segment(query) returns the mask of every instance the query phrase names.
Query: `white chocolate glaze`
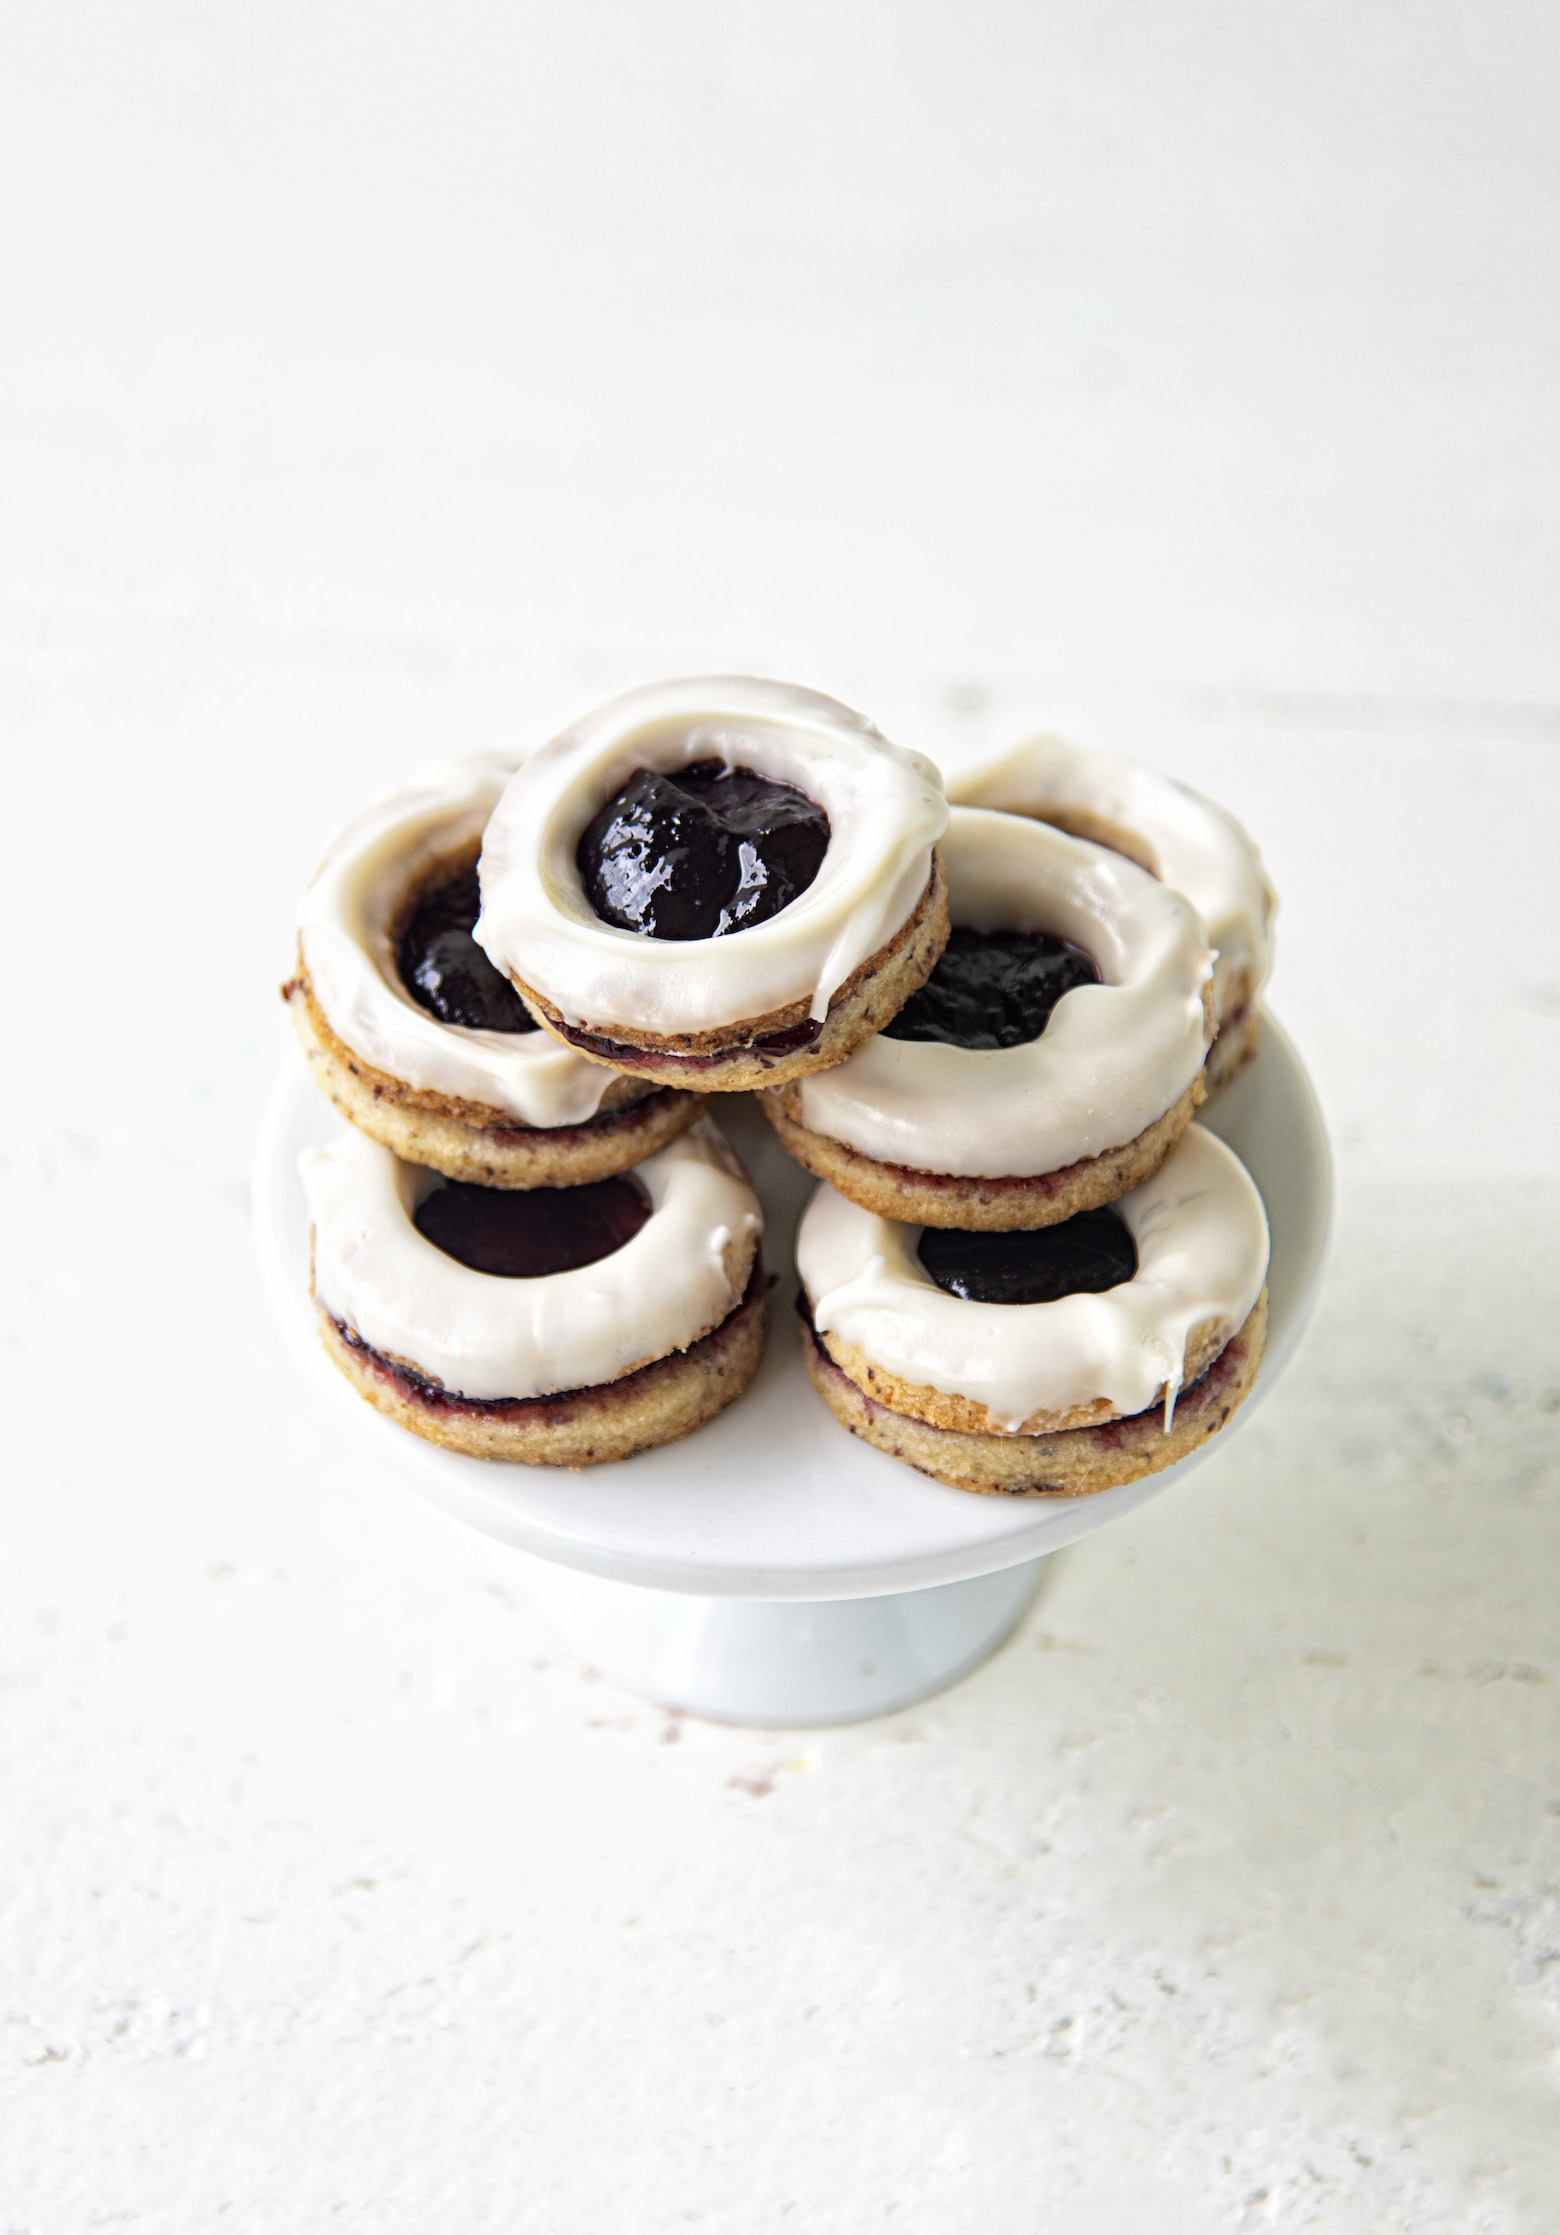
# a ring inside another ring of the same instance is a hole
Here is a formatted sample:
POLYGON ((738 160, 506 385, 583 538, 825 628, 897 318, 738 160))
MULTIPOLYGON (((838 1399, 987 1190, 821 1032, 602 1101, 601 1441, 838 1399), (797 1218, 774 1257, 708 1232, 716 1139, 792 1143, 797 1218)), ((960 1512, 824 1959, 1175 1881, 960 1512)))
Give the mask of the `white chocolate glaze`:
POLYGON ((632 692, 588 716, 537 751, 512 780, 489 821, 481 861, 482 915, 475 934, 495 963, 543 995, 573 1025, 610 1032, 613 1025, 663 1034, 716 1030, 805 1001, 820 1020, 841 983, 903 927, 923 893, 948 810, 932 763, 889 742, 863 717, 816 692, 752 678, 712 677, 668 682, 632 692), (592 910, 575 865, 578 840, 597 811, 641 767, 671 770, 714 758, 795 785, 826 810, 831 825, 828 849, 814 883, 773 918, 717 939, 664 942, 604 923, 592 910))
POLYGON ((392 935, 405 893, 422 868, 477 842, 514 769, 473 760, 444 762, 360 814, 337 835, 304 895, 297 922, 300 951, 316 999, 336 1036, 365 1062, 412 1086, 486 1104, 531 1127, 550 1128, 581 1124, 594 1117, 615 1073, 565 1048, 542 1031, 514 1034, 447 1025, 410 999, 396 972, 392 935))
POLYGON ((1218 1138, 1194 1123, 1154 1177, 1113 1204, 1135 1238, 1139 1260, 1135 1278, 1111 1290, 1029 1305, 988 1304, 956 1298, 935 1286, 916 1254, 921 1227, 888 1221, 848 1203, 825 1184, 813 1196, 798 1232, 797 1261, 819 1333, 836 1333, 878 1366, 912 1383, 986 1406, 993 1431, 1017 1433, 1030 1418, 1107 1401, 1116 1417, 1140 1413, 1165 1389, 1172 1402, 1183 1376, 1188 1335, 1212 1321, 1225 1341, 1241 1327, 1261 1292, 1268 1261, 1268 1226, 1260 1194, 1237 1158, 1218 1138))
POLYGON ((1198 1074, 1207 1051, 1203 991, 1212 967, 1200 920, 1190 902, 1120 856, 1023 817, 955 807, 942 846, 952 922, 976 930, 1028 929, 1063 938, 1089 953, 1104 982, 1074 988, 1060 997, 1040 1038, 1008 1050, 976 1050, 875 1035, 838 1066, 799 1081, 802 1119, 807 1126, 881 1161, 958 1177, 1044 1175, 1131 1141, 1175 1102, 1198 1074))
POLYGON ((1232 815, 1187 787, 1131 760, 1040 736, 965 771, 949 784, 949 797, 966 804, 1027 815, 1110 845, 1126 839, 1132 856, 1170 887, 1186 895, 1201 914, 1217 952, 1215 995, 1220 1019, 1231 1013, 1227 993, 1246 979, 1254 999, 1270 975, 1275 901, 1254 843, 1232 815))
POLYGON ((649 1195, 652 1216, 622 1248, 588 1266, 535 1279, 503 1278, 471 1270, 435 1247, 412 1223, 418 1203, 445 1182, 351 1130, 326 1148, 304 1150, 298 1159, 313 1224, 314 1295, 317 1303, 378 1351, 414 1366, 451 1392, 476 1399, 523 1398, 605 1383, 694 1343, 724 1319, 745 1294, 764 1219, 757 1198, 718 1128, 705 1118, 634 1170, 649 1195))

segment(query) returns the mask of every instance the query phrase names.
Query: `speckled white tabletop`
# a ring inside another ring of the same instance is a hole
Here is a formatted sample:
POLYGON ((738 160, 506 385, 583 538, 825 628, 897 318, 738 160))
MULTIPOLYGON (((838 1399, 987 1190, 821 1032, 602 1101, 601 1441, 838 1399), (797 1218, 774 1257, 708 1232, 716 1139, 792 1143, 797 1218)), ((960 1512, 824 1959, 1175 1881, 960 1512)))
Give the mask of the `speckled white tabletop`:
POLYGON ((10 1057, 3 1105, 7 1455, 0 1617, 0 2228, 8 2235, 360 2228, 375 2235, 656 2235, 681 2229, 1196 2235, 1229 2228, 1549 2235, 1560 2195, 1560 1343, 1560 652, 1557 647, 1555 16, 1497 0, 1435 8, 721 6, 384 9, 83 4, 13 13, 0 78, 0 718, 7 740, 10 1057), (430 755, 527 739, 645 675, 720 666, 781 673, 831 689, 949 758, 1042 723, 1143 755, 1218 794, 1258 833, 1284 901, 1275 1003, 1310 1063, 1340 1151, 1340 1219, 1329 1284, 1307 1345, 1263 1414, 1178 1492, 1054 1560, 1033 1616, 997 1660, 927 1707, 829 1735, 766 1736, 670 1719, 592 1679, 528 1607, 525 1564, 388 1485, 283 1354, 256 1283, 243 1194, 257 1112, 288 1039, 276 996, 294 896, 328 829, 365 794, 430 755))

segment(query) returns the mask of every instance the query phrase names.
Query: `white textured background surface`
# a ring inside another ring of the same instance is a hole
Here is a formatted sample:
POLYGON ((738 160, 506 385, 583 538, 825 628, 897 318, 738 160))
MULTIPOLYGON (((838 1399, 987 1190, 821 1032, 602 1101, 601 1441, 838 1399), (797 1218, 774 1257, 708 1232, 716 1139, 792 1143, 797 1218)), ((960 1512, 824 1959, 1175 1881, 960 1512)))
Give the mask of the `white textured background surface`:
POLYGON ((0 1864, 0 2230, 65 2235, 107 2226, 654 2235, 688 2226, 1017 2235, 1322 2227, 1547 2235, 1556 2222, 1560 1979, 1560 915, 1552 860, 1560 790, 1557 16, 1521 5, 622 6, 64 5, 11 10, 0 67, 0 706, 8 757, 9 1049, 4 1126, 8 1461, 0 1677, 8 1763, 0 1864), (422 757, 532 735, 645 674, 730 664, 795 675, 861 703, 904 740, 952 755, 1042 722, 1136 751, 1215 790, 1258 832, 1285 899, 1276 1004, 1314 1066, 1343 1162, 1336 1262, 1314 1335, 1273 1404, 1179 1494, 1059 1559, 1027 1629, 991 1667, 929 1707, 844 1733, 775 1739, 674 1722, 592 1682, 527 1611, 521 1565, 388 1488, 284 1360, 257 1297, 243 1199, 256 1109, 287 1041, 275 995, 295 891, 334 820, 422 757))

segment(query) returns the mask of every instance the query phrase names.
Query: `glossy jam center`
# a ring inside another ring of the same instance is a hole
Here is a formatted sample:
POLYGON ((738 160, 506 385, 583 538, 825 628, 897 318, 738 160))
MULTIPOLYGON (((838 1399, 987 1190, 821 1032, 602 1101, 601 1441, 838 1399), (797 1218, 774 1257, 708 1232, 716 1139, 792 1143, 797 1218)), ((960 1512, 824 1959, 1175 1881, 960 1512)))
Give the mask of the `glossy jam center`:
POLYGON ((495 1190, 460 1182, 448 1182, 425 1197, 413 1216, 416 1227, 435 1246, 470 1269, 504 1278, 535 1279, 589 1265, 615 1252, 634 1236, 650 1215, 643 1189, 626 1177, 616 1177, 579 1187, 522 1191, 495 1190))
POLYGON ((885 1036, 902 1040, 931 1041, 980 1050, 1007 1049, 1040 1037, 1061 995, 1079 985, 1100 982, 1097 968, 1084 951, 1043 933, 1015 931, 983 932, 956 926, 929 979, 883 1029, 885 1036))
POLYGON ((1103 1292, 1133 1279, 1137 1269, 1137 1252, 1131 1233, 1113 1209, 1106 1207, 1084 1212, 1057 1225, 1033 1231, 987 1232, 925 1228, 916 1247, 920 1262, 939 1288, 962 1299, 1001 1304, 1049 1303, 1071 1294, 1103 1292))
POLYGON ((422 894, 405 925, 396 946, 397 971, 413 999, 446 1024, 522 1034, 539 1029, 509 981, 494 966, 470 934, 481 910, 477 869, 474 864, 422 894))
POLYGON ((813 883, 828 846, 830 824, 824 811, 796 787, 717 761, 706 761, 670 773, 639 769, 591 821, 577 848, 577 866, 592 906, 602 920, 635 933, 666 940, 711 939, 761 923, 776 914, 813 883))

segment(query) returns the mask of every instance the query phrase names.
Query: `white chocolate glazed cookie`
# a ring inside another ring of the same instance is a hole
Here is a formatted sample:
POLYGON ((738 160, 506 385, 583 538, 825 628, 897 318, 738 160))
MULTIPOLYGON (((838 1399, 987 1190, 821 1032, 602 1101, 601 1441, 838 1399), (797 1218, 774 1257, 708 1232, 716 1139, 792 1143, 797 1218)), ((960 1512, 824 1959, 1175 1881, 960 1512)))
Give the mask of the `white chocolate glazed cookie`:
POLYGON ((1111 1196, 1144 1176, 1190 1119, 1208 1043, 1205 991, 1212 967, 1200 920, 1189 902, 1120 856, 1023 817, 955 807, 942 848, 954 923, 975 931, 1044 931, 1084 951, 1102 978, 1062 993, 1038 1037, 1009 1048, 976 1048, 876 1035, 839 1066, 766 1096, 766 1105, 793 1154, 856 1200, 930 1223, 1039 1225, 1111 1196), (1084 1171, 1082 1196, 1054 1187, 1027 1204, 1011 1190, 989 1190, 991 1214, 975 1213, 971 1190, 947 1190, 944 1211, 924 1187, 913 1202, 905 1192, 920 1178, 999 1180, 1069 1174, 1152 1134, 1162 1132, 1117 1185, 1084 1171), (829 1143, 843 1144, 856 1158, 830 1157, 829 1143), (868 1173, 858 1160, 891 1170, 868 1173))
POLYGON ((297 921, 300 960, 311 992, 332 1032, 343 1046, 390 1079, 538 1128, 576 1127, 594 1118, 617 1081, 612 1073, 539 1032, 507 1033, 448 1025, 417 1004, 399 983, 393 944, 406 893, 440 861, 476 849, 489 816, 514 770, 480 761, 450 761, 365 811, 339 832, 305 893, 297 921))
POLYGON ((319 1310, 382 1358, 407 1367, 448 1393, 476 1400, 525 1399, 605 1385, 700 1342, 741 1304, 752 1278, 763 1221, 758 1200, 725 1140, 707 1118, 635 1169, 650 1202, 650 1218, 623 1246, 590 1264, 529 1280, 476 1272, 424 1238, 412 1215, 440 1180, 354 1132, 345 1133, 328 1148, 304 1150, 299 1161, 313 1226, 313 1290, 319 1310))
POLYGON ((1268 1258, 1268 1226, 1261 1197, 1238 1158, 1213 1135, 1194 1125, 1151 1180, 1112 1205, 1137 1244, 1138 1272, 1119 1287, 1038 1304, 989 1304, 948 1294, 936 1285, 916 1255, 920 1229, 874 1217, 824 1187, 813 1197, 798 1232, 797 1260, 816 1330, 828 1354, 852 1380, 870 1385, 868 1368, 888 1376, 890 1405, 934 1417, 933 1392, 954 1400, 953 1420, 973 1432, 1010 1436, 1043 1434, 1138 1415, 1161 1399, 1172 1402, 1186 1375, 1211 1361, 1251 1316, 1262 1293, 1268 1258))
POLYGON ((635 691, 588 716, 535 753, 509 784, 488 825, 481 862, 483 910, 476 935, 494 962, 518 984, 542 1022, 581 1030, 718 1041, 734 1029, 785 1011, 822 1022, 839 990, 901 934, 934 884, 934 849, 948 814, 936 770, 926 759, 891 744, 865 719, 821 694, 758 679, 715 677, 666 683, 635 691), (590 906, 576 862, 578 842, 598 810, 642 767, 669 773, 714 760, 792 785, 824 809, 830 823, 827 850, 812 882, 777 915, 718 937, 674 940, 645 937, 602 920, 590 906))
POLYGON ((1209 1057, 1210 1083, 1222 1083, 1255 1047, 1256 1005, 1271 970, 1274 899, 1255 845, 1235 818, 1188 787, 1125 758, 1040 736, 962 772, 947 786, 951 800, 1029 816, 1124 853, 1172 888, 1188 896, 1203 918, 1217 955, 1214 979, 1215 1015, 1220 1034, 1229 1036, 1209 1057))

